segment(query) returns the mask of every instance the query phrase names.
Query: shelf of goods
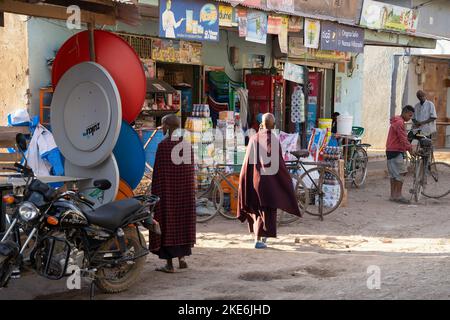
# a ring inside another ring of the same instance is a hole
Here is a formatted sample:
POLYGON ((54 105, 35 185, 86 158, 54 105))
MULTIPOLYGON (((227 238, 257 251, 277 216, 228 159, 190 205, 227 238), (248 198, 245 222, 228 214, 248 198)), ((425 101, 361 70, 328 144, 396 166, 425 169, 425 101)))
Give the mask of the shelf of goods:
POLYGON ((214 139, 212 119, 209 116, 209 105, 194 105, 193 110, 193 116, 186 119, 185 128, 189 133, 189 137, 193 150, 197 173, 197 182, 199 186, 208 185, 210 181, 209 176, 209 170, 214 164, 214 139))

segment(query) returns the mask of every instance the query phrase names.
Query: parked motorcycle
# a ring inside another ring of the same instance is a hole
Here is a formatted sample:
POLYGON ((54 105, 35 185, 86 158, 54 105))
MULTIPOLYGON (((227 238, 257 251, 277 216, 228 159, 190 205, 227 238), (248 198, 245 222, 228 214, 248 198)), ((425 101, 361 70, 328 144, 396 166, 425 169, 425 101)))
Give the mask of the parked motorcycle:
MULTIPOLYGON (((157 230, 153 216, 154 209, 159 200, 158 196, 141 196, 109 203, 98 208, 93 208, 94 203, 85 197, 82 191, 63 191, 55 189, 35 178, 28 166, 15 163, 15 167, 26 181, 23 194, 10 195, 3 197, 3 202, 16 207, 9 219, 10 225, 0 241, 0 289, 8 284, 14 269, 29 266, 39 274, 49 279, 57 280, 77 272, 81 278, 91 279, 93 284, 105 293, 116 293, 126 290, 136 282, 144 267, 145 257, 149 252, 144 238, 139 228, 141 225, 153 230, 157 230)), ((100 190, 107 190, 112 186, 108 180, 96 180, 93 185, 100 190)), ((26 148, 23 136, 18 135, 16 139, 19 150, 23 152, 26 148)))

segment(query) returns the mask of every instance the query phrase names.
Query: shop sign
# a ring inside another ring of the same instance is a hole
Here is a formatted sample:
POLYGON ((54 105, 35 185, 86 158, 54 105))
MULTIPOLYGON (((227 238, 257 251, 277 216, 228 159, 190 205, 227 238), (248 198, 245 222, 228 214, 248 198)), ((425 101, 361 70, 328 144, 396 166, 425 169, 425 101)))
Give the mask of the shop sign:
POLYGON ((351 54, 347 52, 343 52, 326 50, 321 50, 306 48, 303 44, 303 38, 299 37, 289 37, 288 57, 292 58, 296 58, 306 60, 320 60, 336 62, 345 61, 350 61, 351 54))
POLYGON ((238 26, 237 22, 235 9, 231 6, 220 4, 219 7, 219 26, 232 27, 238 26))
POLYGON ((170 62, 188 64, 202 64, 201 57, 202 47, 201 43, 194 43, 186 41, 171 40, 165 39, 152 39, 152 59, 156 61, 166 62, 170 62))
POLYGON ((260 11, 253 10, 247 12, 247 30, 246 41, 254 42, 264 44, 266 44, 267 36, 267 14, 260 11))
POLYGON ((211 1, 197 0, 174 0, 170 1, 160 0, 160 13, 159 36, 166 38, 174 38, 199 41, 219 41, 219 9, 217 4, 211 1))
POLYGON ((318 49, 319 47, 320 35, 320 21, 316 20, 309 19, 305 19, 304 36, 305 41, 304 42, 304 46, 308 48, 313 48, 318 49))
POLYGON ((283 77, 284 79, 290 81, 295 82, 301 84, 304 82, 304 74, 303 67, 287 62, 284 64, 283 77))
POLYGON ((267 0, 267 8, 271 10, 278 11, 287 12, 291 13, 294 12, 294 0, 267 0))
POLYGON ((267 34, 275 34, 277 35, 281 33, 282 19, 282 17, 281 16, 277 16, 269 15, 268 20, 267 34))
POLYGON ((288 31, 291 32, 300 32, 303 28, 303 17, 293 16, 289 16, 288 31))
POLYGON ((397 6, 370 0, 365 0, 364 3, 361 16, 360 25, 364 26, 371 29, 380 29, 404 32, 416 32, 418 24, 418 10, 397 6))
POLYGON ((359 28, 349 27, 326 21, 321 23, 321 31, 320 50, 331 50, 347 52, 363 53, 364 49, 364 30, 359 28))

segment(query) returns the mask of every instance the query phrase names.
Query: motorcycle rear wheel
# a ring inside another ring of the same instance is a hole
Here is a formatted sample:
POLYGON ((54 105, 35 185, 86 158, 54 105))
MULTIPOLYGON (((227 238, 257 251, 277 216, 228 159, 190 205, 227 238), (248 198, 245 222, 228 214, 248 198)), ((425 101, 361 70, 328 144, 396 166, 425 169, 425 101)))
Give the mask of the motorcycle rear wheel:
MULTIPOLYGON (((113 268, 108 268, 104 267, 99 269, 97 272, 97 279, 95 280, 95 284, 103 293, 117 293, 122 292, 130 288, 138 279, 143 270, 146 258, 145 256, 135 259, 134 264, 127 266, 125 261, 121 266, 113 268), (107 274, 108 271, 113 271, 124 266, 130 268, 120 277, 112 280, 107 274)), ((128 227, 124 228, 125 238, 127 249, 134 247, 136 252, 141 246, 138 234, 135 228, 128 227)), ((118 244, 116 238, 112 238, 106 242, 100 247, 100 251, 117 250, 118 248, 118 244)), ((139 236, 143 244, 145 244, 145 240, 141 232, 139 230, 139 236)))

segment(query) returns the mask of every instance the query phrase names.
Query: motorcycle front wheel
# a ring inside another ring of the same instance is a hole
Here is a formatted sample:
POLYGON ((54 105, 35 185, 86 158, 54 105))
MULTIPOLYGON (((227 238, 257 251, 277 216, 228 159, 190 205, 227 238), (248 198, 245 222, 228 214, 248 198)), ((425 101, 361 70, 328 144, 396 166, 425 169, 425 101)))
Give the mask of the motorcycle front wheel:
MULTIPOLYGON (((129 289, 138 279, 144 267, 146 257, 144 256, 137 259, 131 264, 124 262, 118 266, 110 267, 104 267, 98 269, 95 284, 103 293, 118 293, 129 289)), ((134 254, 138 253, 141 247, 141 243, 145 244, 145 240, 141 232, 137 232, 136 228, 129 227, 124 228, 125 238, 125 242, 128 250, 134 250, 134 254)), ((119 250, 117 238, 112 238, 104 243, 100 248, 100 251, 112 251, 119 250)))

